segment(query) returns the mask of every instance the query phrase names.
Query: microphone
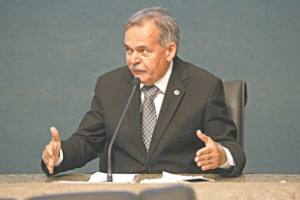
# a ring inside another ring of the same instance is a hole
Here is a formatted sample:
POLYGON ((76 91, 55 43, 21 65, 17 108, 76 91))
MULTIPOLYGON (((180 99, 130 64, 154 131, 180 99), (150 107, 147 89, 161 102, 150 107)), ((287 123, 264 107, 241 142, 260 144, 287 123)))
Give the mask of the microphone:
POLYGON ((113 181, 112 174, 112 166, 111 162, 112 156, 111 154, 112 148, 113 145, 123 120, 124 120, 125 115, 127 112, 129 106, 131 102, 136 89, 140 84, 140 79, 136 77, 132 80, 133 88, 132 86, 132 90, 128 98, 127 103, 123 111, 116 127, 112 137, 109 144, 108 149, 107 157, 108 161, 107 166, 107 182, 111 182, 113 181))

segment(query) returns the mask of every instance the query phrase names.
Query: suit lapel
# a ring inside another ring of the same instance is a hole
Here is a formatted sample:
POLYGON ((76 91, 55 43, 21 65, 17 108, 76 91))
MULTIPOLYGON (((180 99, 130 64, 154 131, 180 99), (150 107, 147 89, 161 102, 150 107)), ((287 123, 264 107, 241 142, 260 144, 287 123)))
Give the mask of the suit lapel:
POLYGON ((165 130, 168 126, 183 97, 185 93, 184 81, 188 78, 181 73, 181 69, 178 63, 179 58, 177 58, 174 63, 173 70, 172 74, 169 81, 165 95, 161 109, 155 129, 152 138, 148 156, 150 156, 156 148, 160 141, 161 137, 165 134, 165 130))

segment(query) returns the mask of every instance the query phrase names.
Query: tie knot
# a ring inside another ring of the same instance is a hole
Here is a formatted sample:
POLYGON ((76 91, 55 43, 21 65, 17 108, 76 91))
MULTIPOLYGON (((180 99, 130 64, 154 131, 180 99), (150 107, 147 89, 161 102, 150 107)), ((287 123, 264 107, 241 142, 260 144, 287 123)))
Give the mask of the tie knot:
POLYGON ((146 85, 142 87, 142 91, 144 92, 145 98, 154 98, 154 97, 157 93, 159 90, 155 85, 146 86, 146 85))

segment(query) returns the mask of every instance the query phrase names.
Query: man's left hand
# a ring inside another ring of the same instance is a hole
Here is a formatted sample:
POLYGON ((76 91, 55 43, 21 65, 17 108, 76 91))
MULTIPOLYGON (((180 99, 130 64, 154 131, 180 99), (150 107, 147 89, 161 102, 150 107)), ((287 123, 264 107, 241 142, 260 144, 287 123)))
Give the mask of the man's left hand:
POLYGON ((204 134, 199 130, 197 130, 196 135, 197 133, 197 137, 205 143, 205 147, 202 148, 197 151, 194 159, 198 167, 202 167, 201 168, 203 171, 208 170, 215 169, 224 164, 227 160, 226 154, 222 146, 218 143, 217 143, 212 139, 208 136, 204 134))

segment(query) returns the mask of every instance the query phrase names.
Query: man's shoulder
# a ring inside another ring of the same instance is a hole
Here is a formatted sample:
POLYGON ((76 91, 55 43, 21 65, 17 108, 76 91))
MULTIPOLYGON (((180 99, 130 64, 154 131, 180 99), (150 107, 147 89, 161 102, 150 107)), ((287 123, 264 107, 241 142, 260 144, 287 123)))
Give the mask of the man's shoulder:
POLYGON ((199 80, 208 80, 215 81, 220 78, 218 77, 214 74, 210 72, 201 66, 200 65, 196 65, 190 62, 181 60, 182 59, 178 58, 175 61, 176 64, 177 62, 178 69, 182 75, 183 76, 187 76, 190 78, 188 79, 199 80))

